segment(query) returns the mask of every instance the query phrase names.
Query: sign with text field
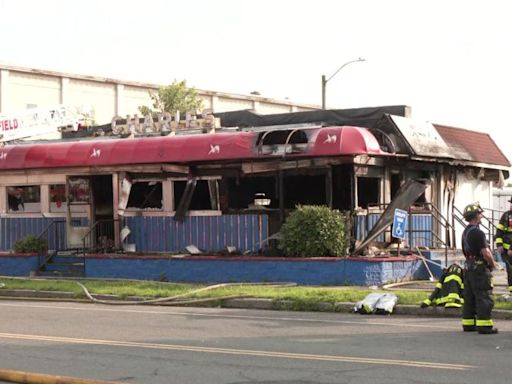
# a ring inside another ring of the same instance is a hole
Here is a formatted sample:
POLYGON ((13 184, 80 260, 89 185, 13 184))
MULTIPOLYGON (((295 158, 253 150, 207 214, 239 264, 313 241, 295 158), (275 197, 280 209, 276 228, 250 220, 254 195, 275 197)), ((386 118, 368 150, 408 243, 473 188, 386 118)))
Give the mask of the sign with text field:
POLYGON ((392 236, 403 240, 405 237, 408 215, 407 211, 400 209, 396 208, 394 212, 394 216, 392 230, 392 236))

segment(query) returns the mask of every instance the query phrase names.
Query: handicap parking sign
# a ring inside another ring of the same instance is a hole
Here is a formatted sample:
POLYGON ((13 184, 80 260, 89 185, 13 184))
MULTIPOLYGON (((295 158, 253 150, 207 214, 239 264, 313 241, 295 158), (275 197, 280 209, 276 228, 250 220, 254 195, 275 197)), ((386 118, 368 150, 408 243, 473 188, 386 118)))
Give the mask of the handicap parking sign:
POLYGON ((392 233, 392 236, 396 238, 403 239, 405 238, 405 234, 407 222, 407 215, 408 217, 407 211, 400 209, 396 208, 394 214, 392 233))

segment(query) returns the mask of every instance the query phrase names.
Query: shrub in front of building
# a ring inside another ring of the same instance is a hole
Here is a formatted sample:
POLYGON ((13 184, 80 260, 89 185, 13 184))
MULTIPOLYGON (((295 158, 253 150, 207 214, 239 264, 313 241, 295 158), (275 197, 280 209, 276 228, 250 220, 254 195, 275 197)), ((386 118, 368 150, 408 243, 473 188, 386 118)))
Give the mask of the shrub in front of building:
POLYGON ((14 251, 17 253, 44 253, 47 251, 48 247, 47 241, 38 237, 34 235, 28 235, 23 238, 16 241, 14 245, 14 251))
POLYGON ((317 206, 306 205, 302 206, 298 206, 296 210, 291 213, 281 228, 281 238, 279 244, 279 248, 285 256, 306 257, 310 257, 333 256, 337 257, 345 255, 350 244, 347 228, 349 221, 342 213, 337 210, 333 210, 325 206, 317 206))

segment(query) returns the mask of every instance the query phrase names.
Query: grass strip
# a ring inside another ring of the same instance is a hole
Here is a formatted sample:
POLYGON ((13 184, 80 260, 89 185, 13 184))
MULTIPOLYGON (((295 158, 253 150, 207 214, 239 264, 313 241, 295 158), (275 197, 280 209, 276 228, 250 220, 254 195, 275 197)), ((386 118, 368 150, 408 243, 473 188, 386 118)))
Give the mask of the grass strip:
MULTIPOLYGON (((324 305, 339 302, 355 303, 365 298, 370 292, 391 292, 397 295, 399 299, 398 303, 408 305, 418 305, 430 295, 431 291, 419 290, 396 290, 390 291, 369 289, 364 287, 355 286, 321 287, 297 286, 280 288, 254 285, 231 286, 200 292, 187 296, 187 299, 193 299, 218 298, 228 296, 247 296, 274 300, 277 308, 295 310, 330 310, 324 305)), ((136 297, 149 299, 170 297, 182 294, 206 287, 206 285, 190 284, 183 284, 149 281, 119 280, 91 280, 77 280, 84 284, 92 295, 114 295, 121 298, 136 297)), ((49 291, 71 292, 78 298, 85 298, 83 291, 73 280, 57 280, 49 279, 45 280, 26 278, 15 278, 1 277, 0 283, 5 285, 2 289, 19 289, 49 291)), ((495 308, 512 310, 512 302, 502 302, 496 301, 495 308)))

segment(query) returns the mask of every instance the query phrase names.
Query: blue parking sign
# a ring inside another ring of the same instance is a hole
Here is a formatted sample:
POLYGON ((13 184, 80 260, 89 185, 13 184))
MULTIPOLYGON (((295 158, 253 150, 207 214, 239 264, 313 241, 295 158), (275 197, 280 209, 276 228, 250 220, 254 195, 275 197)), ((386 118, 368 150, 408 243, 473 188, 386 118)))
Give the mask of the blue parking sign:
POLYGON ((407 211, 400 209, 396 208, 394 214, 392 233, 392 236, 396 238, 403 239, 405 238, 406 227, 407 223, 407 218, 408 216, 407 211))

